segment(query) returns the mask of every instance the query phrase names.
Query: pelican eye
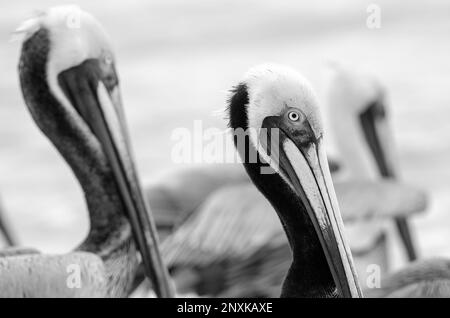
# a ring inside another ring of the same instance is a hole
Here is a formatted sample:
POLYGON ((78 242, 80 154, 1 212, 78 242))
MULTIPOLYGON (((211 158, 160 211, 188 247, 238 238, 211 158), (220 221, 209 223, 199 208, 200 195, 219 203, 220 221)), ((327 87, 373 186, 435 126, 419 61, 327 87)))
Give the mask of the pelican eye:
POLYGON ((298 122, 300 118, 300 115, 296 112, 294 111, 290 111, 288 114, 288 116, 289 120, 290 120, 294 122, 298 122))

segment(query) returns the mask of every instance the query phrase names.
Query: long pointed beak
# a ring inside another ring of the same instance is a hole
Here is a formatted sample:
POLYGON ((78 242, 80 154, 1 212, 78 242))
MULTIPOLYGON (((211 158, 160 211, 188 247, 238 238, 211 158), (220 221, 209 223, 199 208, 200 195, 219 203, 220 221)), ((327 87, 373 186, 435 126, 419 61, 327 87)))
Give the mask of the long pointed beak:
MULTIPOLYGON (((361 127, 368 144, 376 161, 380 173, 382 177, 396 179, 396 170, 393 151, 393 137, 386 113, 386 108, 381 97, 369 106, 360 116, 361 127)), ((407 219, 403 217, 397 217, 395 220, 397 228, 404 245, 410 261, 417 260, 417 252, 411 232, 409 224, 407 219)))
POLYGON ((157 297, 174 297, 167 270, 163 263, 159 248, 159 244, 152 215, 149 206, 144 197, 136 171, 123 113, 120 94, 117 82, 107 86, 95 75, 99 68, 93 63, 88 62, 72 72, 68 71, 60 80, 61 85, 68 91, 72 98, 72 102, 91 129, 101 144, 104 152, 110 164, 133 231, 134 238, 137 243, 145 268, 146 275, 152 280, 157 297), (80 72, 87 72, 84 77, 76 74, 80 72), (67 90, 67 86, 72 86, 72 89, 67 90))
POLYGON ((381 175, 388 178, 395 178, 395 166, 392 141, 393 136, 386 115, 386 109, 380 96, 380 99, 370 105, 360 116, 361 127, 369 147, 375 159, 381 175))
POLYGON ((117 86, 109 95, 112 105, 104 106, 108 104, 108 100, 106 95, 107 91, 100 81, 98 89, 98 94, 101 106, 95 114, 95 126, 97 130, 97 136, 101 142, 112 167, 126 206, 130 222, 134 230, 135 239, 140 250, 147 275, 154 283, 156 294, 161 297, 173 297, 173 292, 170 285, 167 270, 162 260, 159 248, 159 241, 156 233, 156 229, 149 206, 143 195, 139 180, 137 175, 125 124, 120 112, 121 108, 121 100, 119 91, 117 86), (111 126, 115 128, 111 130, 111 126))
POLYGON ((286 138, 283 142, 280 151, 280 167, 290 182, 295 191, 300 197, 305 206, 320 241, 340 296, 352 298, 358 298, 363 296, 358 280, 350 250, 344 235, 344 228, 331 177, 325 152, 322 148, 321 138, 317 143, 311 143, 307 145, 297 145, 293 140, 286 138))

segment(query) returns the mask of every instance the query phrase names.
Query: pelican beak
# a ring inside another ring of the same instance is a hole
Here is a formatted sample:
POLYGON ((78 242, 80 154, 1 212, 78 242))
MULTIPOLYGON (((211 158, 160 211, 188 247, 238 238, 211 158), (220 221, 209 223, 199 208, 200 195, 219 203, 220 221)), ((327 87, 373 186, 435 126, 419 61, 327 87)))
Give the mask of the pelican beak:
MULTIPOLYGON (((299 197, 306 208, 309 217, 313 224, 322 247, 340 296, 350 298, 362 297, 362 292, 359 285, 350 250, 344 235, 344 229, 333 185, 326 155, 322 145, 322 137, 305 142, 303 134, 298 134, 281 123, 278 117, 267 117, 263 123, 263 128, 278 128, 279 142, 276 142, 280 149, 276 149, 270 144, 271 158, 275 158, 279 171, 299 197), (275 152, 277 156, 272 156, 275 152)), ((312 135, 312 131, 308 124, 309 130, 308 134, 312 135)))
POLYGON ((159 244, 151 212, 140 185, 133 158, 124 117, 117 77, 114 66, 105 67, 98 60, 92 59, 59 74, 58 78, 59 84, 66 96, 87 124, 100 143, 112 169, 129 220, 145 267, 147 277, 151 278, 156 294, 160 297, 172 297, 173 293, 169 282, 167 270, 163 263, 159 249, 159 244))
MULTIPOLYGON (((360 114, 360 122, 363 133, 375 159, 380 173, 382 177, 395 179, 396 177, 392 140, 393 142, 393 135, 390 128, 382 95, 377 100, 369 105, 365 111, 360 114)), ((400 236, 404 244, 410 261, 417 260, 417 253, 408 220, 404 217, 397 217, 395 220, 400 236)))
POLYGON ((395 173, 394 156, 393 154, 392 135, 386 114, 386 108, 381 97, 368 106, 366 110, 360 114, 360 119, 361 127, 368 145, 375 159, 381 175, 388 178, 395 178, 395 173))

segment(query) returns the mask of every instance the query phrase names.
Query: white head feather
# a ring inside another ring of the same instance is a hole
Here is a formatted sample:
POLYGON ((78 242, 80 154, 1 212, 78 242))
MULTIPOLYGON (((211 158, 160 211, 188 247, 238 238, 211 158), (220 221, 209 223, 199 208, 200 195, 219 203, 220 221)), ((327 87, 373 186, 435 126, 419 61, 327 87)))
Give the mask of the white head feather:
POLYGON ((111 43, 107 34, 99 22, 90 14, 82 10, 78 6, 72 5, 55 6, 43 12, 38 12, 35 16, 23 22, 15 32, 16 35, 23 35, 23 42, 28 40, 40 30, 45 29, 48 33, 50 44, 46 67, 47 71, 47 79, 50 89, 62 105, 66 107, 67 111, 74 113, 74 111, 58 84, 57 76, 61 72, 82 63, 88 59, 106 59, 110 61, 114 61, 114 55, 111 43))
POLYGON ((295 71, 287 67, 278 65, 263 64, 250 69, 244 77, 243 81, 247 86, 249 98, 249 103, 247 107, 247 111, 249 131, 250 138, 255 147, 260 150, 260 153, 266 161, 270 162, 271 160, 259 146, 257 132, 262 126, 264 118, 271 116, 278 116, 288 107, 300 109, 302 113, 306 116, 313 131, 318 138, 323 135, 323 130, 317 98, 310 84, 305 78, 295 71))
POLYGON ((302 76, 292 69, 284 66, 265 64, 254 67, 246 73, 243 82, 247 84, 249 98, 248 113, 249 127, 254 128, 260 128, 265 117, 279 115, 288 107, 292 107, 300 109, 306 116, 315 134, 318 136, 322 134, 322 125, 320 117, 318 114, 319 108, 317 98, 309 82, 302 76))
POLYGON ((90 14, 82 10, 77 5, 66 5, 53 7, 45 11, 40 12, 33 17, 23 22, 15 32, 15 34, 24 34, 24 42, 41 29, 46 29, 49 33, 50 43, 50 49, 48 61, 50 69, 56 74, 71 67, 78 65, 87 59, 92 58, 98 58, 102 56, 108 56, 108 58, 113 58, 113 52, 110 40, 107 34, 99 22, 90 14))

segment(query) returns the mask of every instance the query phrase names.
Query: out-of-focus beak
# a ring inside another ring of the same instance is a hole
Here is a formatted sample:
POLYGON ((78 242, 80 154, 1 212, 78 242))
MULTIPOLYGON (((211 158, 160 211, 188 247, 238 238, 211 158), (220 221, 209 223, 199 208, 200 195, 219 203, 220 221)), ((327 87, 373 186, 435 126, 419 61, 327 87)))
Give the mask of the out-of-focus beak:
POLYGON ((104 80, 100 69, 95 60, 90 60, 75 68, 64 72, 59 75, 59 83, 79 113, 89 126, 101 144, 104 152, 109 161, 127 213, 145 268, 146 274, 152 281, 156 294, 160 297, 173 297, 173 293, 166 267, 164 266, 159 249, 159 244, 150 209, 144 197, 136 171, 124 118, 119 87, 113 67, 108 82, 104 80))
POLYGON ((360 114, 360 119, 361 127, 368 145, 371 150, 376 162, 381 175, 385 177, 395 178, 395 166, 393 150, 393 136, 387 118, 385 105, 381 97, 380 98, 368 106, 368 107, 364 112, 360 114))
MULTIPOLYGON (((345 238, 343 225, 337 201, 325 152, 322 145, 322 137, 312 142, 301 142, 299 135, 295 135, 279 127, 279 150, 274 147, 268 147, 272 158, 278 157, 278 167, 281 174, 286 179, 303 203, 313 224, 320 241, 330 269, 339 293, 343 297, 359 298, 363 296, 359 285, 350 250, 345 238)), ((278 128, 278 124, 269 118, 263 123, 264 128, 278 128)))
MULTIPOLYGON (((380 96, 377 100, 370 104, 364 112, 360 114, 361 127, 368 144, 376 161, 380 173, 382 177, 396 179, 395 157, 393 153, 394 149, 393 144, 393 135, 388 120, 384 103, 383 96, 380 96)), ((403 217, 396 217, 395 222, 401 238, 404 244, 410 261, 417 260, 417 253, 409 225, 407 219, 403 217)))

